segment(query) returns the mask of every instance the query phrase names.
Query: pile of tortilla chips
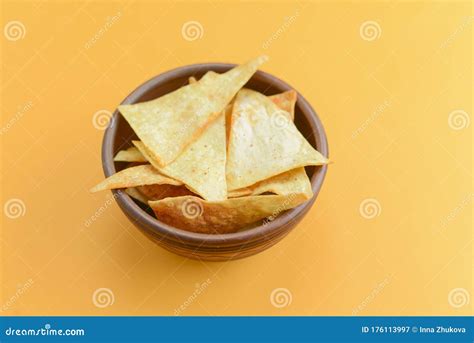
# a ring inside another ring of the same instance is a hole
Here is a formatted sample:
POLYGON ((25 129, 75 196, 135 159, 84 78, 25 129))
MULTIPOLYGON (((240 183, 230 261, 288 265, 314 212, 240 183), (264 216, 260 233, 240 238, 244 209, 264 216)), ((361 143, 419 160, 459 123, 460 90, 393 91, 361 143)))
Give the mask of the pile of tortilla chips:
POLYGON ((247 228, 263 219, 273 219, 283 211, 293 208, 310 199, 313 195, 310 182, 304 167, 327 164, 329 160, 313 148, 301 134, 293 122, 297 94, 293 90, 269 96, 243 87, 268 57, 262 56, 221 74, 210 71, 199 80, 191 77, 188 84, 170 93, 148 102, 119 106, 119 110, 139 138, 127 149, 118 152, 114 160, 118 162, 130 162, 129 166, 93 187, 91 191, 122 188, 135 199, 150 206, 160 221, 185 230, 206 233, 228 233, 247 228))

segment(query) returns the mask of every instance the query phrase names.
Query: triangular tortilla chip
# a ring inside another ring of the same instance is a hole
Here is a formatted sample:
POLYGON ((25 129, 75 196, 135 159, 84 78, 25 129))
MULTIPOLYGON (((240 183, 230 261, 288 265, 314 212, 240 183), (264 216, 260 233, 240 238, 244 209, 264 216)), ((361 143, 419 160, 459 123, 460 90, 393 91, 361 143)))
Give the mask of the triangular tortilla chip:
POLYGON ((287 195, 295 193, 300 193, 305 195, 306 199, 310 199, 313 195, 310 181, 303 166, 283 173, 257 183, 248 187, 235 190, 228 193, 229 198, 239 197, 249 195, 259 195, 265 193, 272 193, 280 195, 287 195))
POLYGON ((151 156, 148 147, 139 141, 133 141, 133 143, 141 152, 160 172, 184 183, 190 190, 208 200, 222 200, 227 198, 227 192, 225 171, 226 151, 225 122, 224 115, 221 115, 203 134, 200 138, 193 143, 172 163, 164 167, 159 166, 151 156))
POLYGON ((133 146, 125 150, 120 150, 114 158, 114 161, 119 162, 148 162, 145 158, 136 147, 133 146))
POLYGON ((196 195, 183 185, 179 186, 169 185, 165 184, 161 185, 156 184, 154 185, 150 185, 138 186, 137 189, 138 191, 150 200, 160 200, 169 197, 175 197, 189 195, 196 195))
MULTIPOLYGON (((269 96, 267 97, 274 102, 277 106, 286 111, 290 114, 290 119, 294 121, 294 110, 297 99, 297 94, 295 90, 290 90, 284 92, 269 96)), ((227 105, 226 110, 224 110, 226 118, 226 134, 227 142, 230 132, 230 122, 232 111, 233 101, 227 105)), ((193 76, 188 78, 189 85, 197 82, 197 79, 193 76)), ((212 71, 205 73, 210 77, 214 77, 219 74, 212 71)))
POLYGON ((234 105, 231 120, 231 130, 229 139, 226 170, 227 176, 227 185, 229 191, 245 187, 292 169, 309 165, 320 165, 328 163, 328 159, 318 152, 309 144, 289 118, 289 113, 281 109, 265 96, 252 90, 244 89, 237 94, 234 105))
POLYGON ((200 136, 203 132, 221 113, 235 95, 252 76, 260 65, 269 59, 265 56, 261 56, 243 65, 238 66, 225 73, 212 77, 206 75, 198 82, 184 86, 170 93, 151 101, 130 105, 119 105, 119 110, 143 143, 147 146, 150 155, 160 167, 164 167, 172 162, 193 142, 200 136))
POLYGON ((157 201, 149 201, 149 205, 154 211, 158 219, 170 225, 189 231, 207 233, 227 233, 234 232, 247 225, 268 217, 274 218, 283 211, 297 206, 307 199, 303 194, 292 194, 288 196, 276 195, 251 196, 247 197, 229 199, 221 201, 209 202, 194 196, 172 197, 157 201))
POLYGON ((90 192, 96 192, 109 189, 126 188, 143 185, 160 184, 182 185, 181 182, 170 178, 160 173, 151 165, 140 165, 134 167, 126 168, 119 172, 108 177, 97 185, 90 189, 90 192))
POLYGON ((144 194, 143 194, 136 188, 129 188, 125 189, 125 191, 128 195, 144 204, 148 205, 148 201, 152 199, 147 198, 144 194))
MULTIPOLYGON (((286 195, 294 193, 304 193, 309 200, 313 195, 310 181, 303 166, 277 175, 256 183, 254 185, 228 192, 228 198, 239 197, 249 195, 257 195, 265 193, 272 193, 282 195, 286 195)), ((294 110, 297 98, 297 93, 293 90, 285 92, 268 97, 280 108, 290 114, 290 118, 292 121, 295 117, 291 118, 291 112, 294 116, 294 110)))

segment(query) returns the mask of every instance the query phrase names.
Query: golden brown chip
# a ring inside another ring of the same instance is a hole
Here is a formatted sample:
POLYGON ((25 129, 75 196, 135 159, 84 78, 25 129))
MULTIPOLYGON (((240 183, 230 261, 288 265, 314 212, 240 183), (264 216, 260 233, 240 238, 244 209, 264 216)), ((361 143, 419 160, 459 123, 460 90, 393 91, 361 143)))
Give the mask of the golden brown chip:
POLYGON ((150 200, 160 200, 169 197, 175 197, 189 195, 196 195, 188 189, 183 185, 179 186, 165 184, 161 185, 156 184, 154 185, 150 185, 138 186, 137 189, 145 196, 150 200))
POLYGON ((271 221, 282 212, 288 209, 293 208, 304 202, 307 197, 303 194, 292 194, 287 196, 277 195, 269 195, 253 196, 229 199, 221 201, 208 201, 192 196, 170 197, 157 201, 149 201, 149 205, 154 211, 158 219, 170 225, 186 230, 195 232, 219 234, 234 232, 250 224, 266 218, 271 221))

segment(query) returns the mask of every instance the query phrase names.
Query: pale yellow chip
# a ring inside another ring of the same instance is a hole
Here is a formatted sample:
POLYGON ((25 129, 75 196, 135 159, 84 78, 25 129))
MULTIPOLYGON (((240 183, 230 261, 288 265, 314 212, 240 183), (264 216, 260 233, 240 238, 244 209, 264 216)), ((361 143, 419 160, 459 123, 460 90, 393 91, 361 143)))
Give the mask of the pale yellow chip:
POLYGON ((302 194, 292 194, 288 196, 276 195, 267 195, 243 197, 211 202, 193 196, 171 197, 157 201, 149 201, 149 205, 154 211, 158 219, 170 225, 189 231, 205 233, 229 233, 234 232, 250 224, 266 218, 273 219, 284 211, 297 206, 306 200, 306 196, 302 194))
MULTIPOLYGON (((309 200, 313 195, 310 181, 303 166, 277 175, 256 183, 256 184, 244 188, 233 190, 228 193, 228 198, 239 197, 249 195, 257 195, 265 193, 272 193, 282 195, 286 195, 294 193, 304 193, 309 200)), ((268 97, 279 107, 290 114, 289 118, 293 120, 292 113, 294 116, 294 108, 296 103, 297 93, 293 90, 285 92, 268 97)))
POLYGON ((134 187, 142 185, 161 184, 182 185, 182 182, 176 180, 168 177, 160 173, 152 165, 141 165, 133 167, 127 168, 117 173, 112 175, 101 182, 97 185, 90 189, 90 192, 96 192, 109 189, 126 188, 134 187))
POLYGON ((114 158, 114 161, 119 162, 147 162, 146 158, 142 155, 140 151, 134 146, 131 147, 125 150, 120 150, 114 158))
POLYGON ((190 190, 208 200, 222 200, 227 198, 227 191, 225 171, 226 155, 225 118, 222 114, 216 121, 214 121, 201 137, 189 146, 175 161, 164 167, 159 166, 151 156, 148 147, 139 141, 133 141, 133 143, 141 152, 161 173, 184 183, 190 190))
POLYGON ((322 165, 328 163, 328 159, 312 147, 301 134, 291 120, 289 113, 281 109, 265 96, 257 92, 247 89, 243 89, 237 94, 232 113, 229 139, 226 170, 228 191, 230 191, 246 187, 289 170, 308 165, 322 165))
POLYGON ((280 195, 287 195, 295 193, 305 194, 306 199, 310 199, 313 195, 310 181, 303 166, 298 168, 294 169, 272 177, 268 179, 261 181, 251 186, 231 191, 227 194, 229 198, 239 197, 249 195, 259 195, 265 193, 272 193, 280 195))
POLYGON ((155 163, 163 168, 175 160, 193 142, 202 134, 205 130, 222 112, 235 95, 252 76, 260 65, 269 59, 265 56, 261 56, 242 65, 236 67, 225 73, 212 76, 206 75, 197 82, 182 87, 172 92, 151 101, 130 105, 119 105, 119 110, 148 150, 150 157, 154 159, 155 163))

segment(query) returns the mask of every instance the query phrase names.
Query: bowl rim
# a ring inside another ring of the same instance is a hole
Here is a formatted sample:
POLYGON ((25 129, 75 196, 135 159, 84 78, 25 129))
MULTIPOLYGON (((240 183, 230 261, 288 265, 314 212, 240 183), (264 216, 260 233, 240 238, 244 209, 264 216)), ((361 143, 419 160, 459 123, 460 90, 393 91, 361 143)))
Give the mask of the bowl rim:
MULTIPOLYGON (((129 218, 143 226, 154 235, 158 234, 163 239, 169 238, 181 243, 195 245, 198 249, 202 244, 223 246, 238 245, 242 243, 260 240, 267 240, 281 228, 304 215, 314 203, 322 186, 327 170, 327 165, 317 167, 311 178, 313 197, 304 203, 277 216, 274 220, 246 230, 224 234, 212 234, 191 232, 167 224, 150 215, 137 205, 128 194, 121 190, 112 190, 114 197, 121 208, 129 218)), ((233 68, 236 64, 211 62, 187 65, 173 69, 157 75, 140 85, 127 96, 120 104, 129 104, 134 103, 149 90, 174 79, 210 70, 221 72, 233 68)), ((311 135, 314 135, 318 151, 329 158, 329 152, 326 134, 323 126, 316 112, 305 98, 294 88, 280 79, 259 69, 252 78, 257 77, 263 81, 283 91, 295 89, 298 95, 297 104, 311 127, 311 135)), ((116 172, 113 148, 118 127, 117 123, 121 115, 116 108, 104 133, 102 144, 102 164, 104 173, 107 178, 116 172)))

